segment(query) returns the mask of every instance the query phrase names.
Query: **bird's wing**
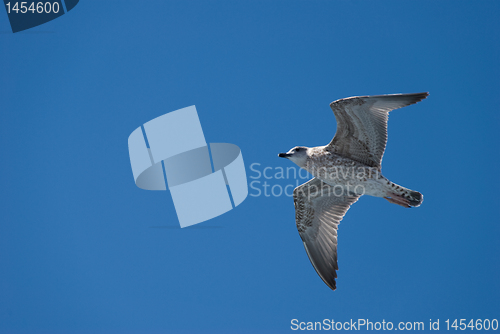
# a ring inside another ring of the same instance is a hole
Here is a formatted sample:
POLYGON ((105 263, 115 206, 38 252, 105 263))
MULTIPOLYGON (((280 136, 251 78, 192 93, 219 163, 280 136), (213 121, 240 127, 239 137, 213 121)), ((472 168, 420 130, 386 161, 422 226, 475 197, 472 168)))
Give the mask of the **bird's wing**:
POLYGON ((336 270, 338 270, 337 257, 337 231, 338 225, 351 205, 357 201, 360 196, 348 194, 336 194, 333 187, 314 177, 313 179, 295 189, 293 193, 296 216, 296 224, 308 256, 317 273, 328 286, 334 291, 336 287, 336 270))
POLYGON ((335 101, 330 104, 336 118, 337 124, 337 130, 333 140, 325 147, 329 151, 365 164, 371 167, 375 167, 380 168, 387 140, 387 129, 388 113, 393 110, 419 102, 428 96, 427 92, 422 93, 351 97, 335 101))

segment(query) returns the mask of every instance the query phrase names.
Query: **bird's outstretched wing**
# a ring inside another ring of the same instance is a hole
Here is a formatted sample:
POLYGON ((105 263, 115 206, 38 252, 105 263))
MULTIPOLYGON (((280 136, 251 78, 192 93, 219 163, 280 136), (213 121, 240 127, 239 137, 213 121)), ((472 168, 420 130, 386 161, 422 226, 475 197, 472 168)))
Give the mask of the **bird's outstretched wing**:
POLYGON ((325 147, 329 151, 365 164, 371 167, 375 167, 380 168, 387 140, 387 127, 388 115, 390 111, 416 103, 429 96, 427 92, 422 93, 404 94, 396 94, 372 96, 363 96, 346 98, 335 101, 330 104, 336 118, 337 124, 337 130, 333 140, 325 147))
POLYGON ((351 205, 357 201, 360 196, 348 194, 336 194, 333 187, 314 177, 313 179, 295 189, 293 193, 296 216, 296 224, 308 256, 317 273, 322 279, 332 290, 336 290, 336 270, 338 270, 337 257, 337 231, 338 225, 351 205))

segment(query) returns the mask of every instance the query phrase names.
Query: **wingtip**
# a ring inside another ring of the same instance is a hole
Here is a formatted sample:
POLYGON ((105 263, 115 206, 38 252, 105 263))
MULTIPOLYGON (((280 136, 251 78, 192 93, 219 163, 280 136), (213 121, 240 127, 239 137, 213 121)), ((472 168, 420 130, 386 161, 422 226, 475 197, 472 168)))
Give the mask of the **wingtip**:
POLYGON ((422 92, 418 93, 402 94, 400 95, 407 98, 409 97, 412 99, 408 102, 408 106, 409 105, 415 104, 423 100, 429 96, 429 92, 422 92))
POLYGON ((424 99, 428 97, 429 96, 429 92, 421 92, 419 93, 415 93, 414 96, 419 99, 419 101, 424 99))
POLYGON ((334 279, 330 281, 328 281, 324 279, 323 278, 324 283, 333 291, 337 290, 336 289, 336 280, 334 279))
POLYGON ((429 92, 422 92, 420 93, 416 93, 417 96, 421 98, 419 99, 422 100, 428 97, 429 96, 429 92))

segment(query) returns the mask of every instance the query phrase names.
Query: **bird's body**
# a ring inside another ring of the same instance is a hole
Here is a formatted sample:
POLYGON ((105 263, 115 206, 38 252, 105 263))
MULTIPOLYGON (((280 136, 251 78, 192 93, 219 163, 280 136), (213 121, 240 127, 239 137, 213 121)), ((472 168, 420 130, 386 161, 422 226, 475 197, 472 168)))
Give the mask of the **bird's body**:
POLYGON ((389 202, 406 207, 417 207, 422 203, 423 197, 420 193, 400 186, 390 181, 381 174, 381 162, 387 139, 387 121, 389 111, 415 103, 426 97, 428 93, 418 93, 414 94, 399 94, 345 98, 331 103, 337 121, 337 132, 329 145, 310 148, 297 146, 286 153, 279 153, 280 157, 287 158, 312 174, 314 178, 294 190, 294 201, 296 213, 296 225, 310 260, 319 275, 330 288, 336 290, 337 252, 337 226, 349 208, 360 196, 365 195, 386 198, 389 202))
POLYGON ((343 157, 335 153, 333 153, 324 146, 307 148, 307 159, 305 164, 300 167, 308 171, 312 175, 331 186, 333 186, 337 193, 344 192, 360 195, 368 195, 376 197, 389 197, 396 192, 400 194, 399 190, 404 188, 390 181, 382 175, 380 169, 372 167, 351 159, 343 157))

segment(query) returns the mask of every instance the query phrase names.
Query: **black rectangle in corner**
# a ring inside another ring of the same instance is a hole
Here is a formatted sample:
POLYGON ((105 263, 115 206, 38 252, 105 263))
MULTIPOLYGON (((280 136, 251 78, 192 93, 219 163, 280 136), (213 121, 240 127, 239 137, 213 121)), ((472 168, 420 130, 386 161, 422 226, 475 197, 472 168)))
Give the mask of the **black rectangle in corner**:
MULTIPOLYGON (((4 0, 5 9, 7 13, 12 30, 14 33, 28 29, 42 24, 52 20, 64 14, 64 8, 60 0, 44 1, 20 1, 4 0)), ((72 6, 76 5, 76 3, 72 6)))
POLYGON ((68 12, 72 9, 78 4, 79 0, 64 0, 66 7, 66 12, 68 12))

